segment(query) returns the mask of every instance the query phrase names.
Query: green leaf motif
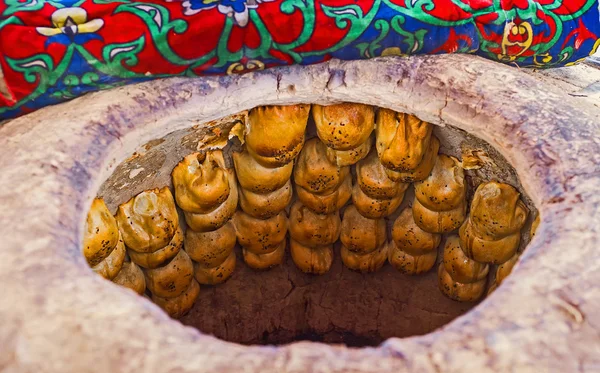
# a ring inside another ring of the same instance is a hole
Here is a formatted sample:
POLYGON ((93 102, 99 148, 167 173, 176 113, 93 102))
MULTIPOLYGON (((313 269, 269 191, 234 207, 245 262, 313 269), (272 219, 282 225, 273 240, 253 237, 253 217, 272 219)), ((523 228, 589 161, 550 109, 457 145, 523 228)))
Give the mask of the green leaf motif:
POLYGON ((79 85, 80 81, 78 77, 72 74, 68 74, 63 80, 63 83, 68 86, 75 86, 79 85))
POLYGON ((283 52, 292 57, 295 63, 302 63, 302 56, 295 51, 295 49, 307 43, 313 34, 315 27, 315 7, 314 0, 284 0, 280 7, 283 14, 292 14, 295 10, 299 10, 302 14, 303 17, 302 30, 299 36, 292 42, 285 44, 273 43, 274 48, 283 52))
POLYGON ((340 7, 336 7, 320 5, 326 15, 335 20, 337 27, 342 28, 350 27, 344 38, 335 45, 329 48, 322 50, 315 50, 308 52, 300 53, 301 57, 305 57, 318 55, 322 55, 336 51, 348 45, 357 39, 370 25, 378 11, 383 0, 375 0, 372 6, 365 15, 361 8, 355 5, 348 5, 340 7))
POLYGON ((40 84, 49 80, 49 74, 53 69, 53 61, 50 55, 46 54, 40 54, 21 60, 15 60, 7 57, 8 65, 15 71, 23 73, 24 79, 29 83, 35 83, 40 78, 40 84))
POLYGON ((122 3, 126 4, 131 2, 131 0, 93 0, 93 3, 98 4, 107 4, 118 3, 122 3))
POLYGON ((415 33, 411 33, 404 30, 402 26, 405 22, 405 18, 401 15, 398 15, 392 18, 391 23, 392 29, 398 34, 404 37, 403 43, 407 45, 407 48, 401 48, 405 54, 413 54, 417 52, 422 49, 424 42, 424 38, 427 32, 425 29, 416 31, 415 33))
POLYGON ((7 16, 11 15, 17 12, 26 11, 35 11, 40 9, 44 6, 45 0, 27 0, 23 1, 17 0, 5 0, 6 8, 2 15, 7 16))
POLYGON ((333 7, 322 5, 322 8, 325 14, 329 17, 335 19, 336 26, 341 29, 347 28, 349 24, 354 24, 358 22, 364 18, 363 11, 359 6, 355 5, 350 5, 339 7, 333 7))
POLYGON ((139 3, 135 3, 119 5, 115 10, 115 13, 128 12, 133 14, 140 18, 146 25, 151 35, 154 46, 165 59, 174 64, 181 65, 185 65, 193 63, 202 58, 190 59, 185 59, 176 54, 171 48, 168 40, 168 36, 171 31, 179 34, 185 32, 188 26, 187 22, 181 19, 171 20, 169 11, 164 7, 156 4, 146 3, 139 3))
POLYGON ((15 16, 11 16, 6 19, 2 20, 0 20, 0 30, 9 25, 21 25, 23 24, 21 20, 15 16))
POLYGON ((137 54, 142 50, 145 44, 145 36, 143 36, 131 42, 111 44, 107 45, 103 48, 102 55, 103 59, 112 70, 119 70, 122 68, 122 64, 126 64, 128 66, 135 66, 138 62, 138 58, 137 54))
POLYGON ((23 59, 13 59, 6 56, 6 61, 12 70, 23 73, 23 77, 27 82, 32 84, 37 83, 36 88, 28 95, 24 97, 15 104, 10 107, 0 107, 0 113, 9 109, 17 108, 26 103, 34 100, 43 94, 51 87, 55 85, 65 73, 72 59, 74 51, 74 44, 70 44, 67 48, 63 56, 58 65, 54 66, 53 58, 48 54, 39 54, 23 59))

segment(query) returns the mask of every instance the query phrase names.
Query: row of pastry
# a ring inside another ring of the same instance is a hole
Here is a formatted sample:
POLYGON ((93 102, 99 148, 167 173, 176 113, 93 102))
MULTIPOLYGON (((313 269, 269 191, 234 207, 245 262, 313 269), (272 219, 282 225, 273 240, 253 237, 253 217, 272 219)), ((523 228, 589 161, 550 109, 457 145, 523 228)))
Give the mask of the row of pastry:
POLYGON ((435 265, 442 235, 447 234, 438 273, 441 292, 454 299, 468 301, 479 299, 486 287, 489 265, 514 261, 527 211, 515 188, 506 184, 491 182, 480 185, 475 193, 469 215, 464 172, 458 159, 439 153, 439 141, 432 132, 433 126, 413 116, 366 105, 345 103, 330 106, 300 105, 260 107, 251 110, 246 126, 243 150, 232 153, 233 167, 228 167, 223 153, 219 150, 189 154, 173 170, 172 177, 175 199, 168 188, 144 191, 119 207, 115 220, 100 200, 95 200, 89 215, 84 253, 90 266, 107 278, 143 293, 146 286, 152 299, 176 318, 190 309, 200 290, 199 284, 214 285, 224 282, 234 272, 236 264, 234 246, 239 242, 246 265, 256 269, 266 269, 280 264, 284 259, 289 231, 289 248, 293 262, 304 272, 318 274, 328 272, 333 260, 333 244, 340 239, 342 261, 348 268, 365 272, 377 271, 387 260, 402 273, 415 274, 427 272, 435 265), (396 217, 389 236, 386 221, 400 207, 410 183, 414 183, 415 199, 396 217), (310 113, 317 129, 317 137, 304 141, 310 113), (183 234, 174 200, 183 212, 187 228, 183 234))

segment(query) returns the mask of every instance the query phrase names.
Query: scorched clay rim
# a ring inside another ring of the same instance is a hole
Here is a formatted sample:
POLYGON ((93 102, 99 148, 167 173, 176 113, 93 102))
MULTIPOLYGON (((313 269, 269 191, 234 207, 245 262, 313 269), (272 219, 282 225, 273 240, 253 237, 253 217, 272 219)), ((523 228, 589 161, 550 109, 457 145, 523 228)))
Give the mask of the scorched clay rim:
POLYGON ((600 315, 600 257, 598 228, 600 177, 600 147, 594 138, 598 138, 598 113, 520 71, 470 56, 449 55, 341 63, 335 62, 307 67, 292 67, 233 77, 160 80, 94 94, 8 122, 0 131, 0 183, 2 254, 0 265, 0 347, 0 367, 9 371, 84 372, 345 372, 457 371, 464 372, 513 371, 524 372, 600 370, 600 315), (83 225, 88 208, 97 191, 116 166, 142 144, 172 132, 260 105, 336 101, 367 103, 409 113, 438 125, 450 124, 478 136, 497 148, 516 169, 525 189, 541 213, 542 221, 535 237, 510 276, 497 291, 470 312, 437 331, 424 336, 389 340, 377 348, 354 349, 306 342, 277 347, 245 347, 212 338, 173 320, 150 302, 97 276, 89 268, 80 252, 83 225))

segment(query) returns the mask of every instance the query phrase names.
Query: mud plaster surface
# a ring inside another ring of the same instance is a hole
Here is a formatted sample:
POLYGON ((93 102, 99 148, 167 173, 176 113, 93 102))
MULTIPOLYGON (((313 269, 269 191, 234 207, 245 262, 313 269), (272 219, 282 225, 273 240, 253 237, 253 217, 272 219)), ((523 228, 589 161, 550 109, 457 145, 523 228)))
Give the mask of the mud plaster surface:
MULTIPOLYGON (((295 267, 288 252, 284 265, 262 272, 252 270, 245 265, 237 248, 238 262, 233 277, 224 284, 216 287, 204 286, 192 312, 181 319, 181 322, 225 340, 240 343, 280 344, 300 340, 311 340, 352 345, 376 345, 391 337, 404 337, 426 334, 449 322, 469 310, 476 303, 459 303, 444 297, 437 288, 436 264, 430 272, 422 276, 409 276, 401 274, 388 264, 375 274, 360 274, 343 267, 339 255, 339 246, 336 246, 335 261, 331 271, 323 276, 305 275, 295 267)), ((187 154, 211 143, 220 142, 228 137, 231 128, 245 118, 241 115, 209 123, 206 127, 196 127, 172 133, 160 139, 153 140, 142 146, 124 162, 117 166, 115 171, 101 187, 98 195, 104 198, 112 212, 116 211, 117 206, 143 190, 172 185, 170 174, 173 167, 187 154)), ((482 182, 497 180, 511 184, 520 190, 531 211, 535 212, 532 202, 525 194, 514 169, 501 154, 484 141, 452 126, 441 127, 436 126, 434 130, 436 136, 441 139, 441 152, 461 159, 464 149, 482 151, 487 157, 481 168, 466 171, 469 202, 476 187, 482 182)), ((398 211, 388 218, 388 238, 391 238, 391 227, 396 217, 413 198, 411 187, 398 211)), ((307 138, 317 136, 311 119, 307 128, 307 138)), ((522 251, 529 241, 527 225, 523 230, 522 251)), ((441 255, 446 235, 439 248, 438 263, 442 259, 441 255)), ((225 155, 230 154, 231 147, 225 147, 225 155)), ((179 223, 185 228, 184 218, 179 223)))
POLYGON ((347 63, 335 61, 308 67, 292 67, 226 78, 176 79, 149 82, 94 94, 35 112, 5 124, 0 130, 0 199, 3 209, 0 219, 2 241, 0 320, 0 369, 10 372, 161 372, 299 372, 345 373, 418 372, 597 372, 600 365, 600 290, 599 216, 600 212, 600 111, 588 102, 567 94, 546 80, 471 56, 445 56, 393 58, 347 63), (437 125, 451 125, 478 136, 497 149, 518 171, 523 187, 542 213, 538 232, 506 281, 489 297, 472 310, 434 332, 412 338, 390 338, 375 348, 352 349, 341 346, 302 342, 278 347, 243 346, 216 339, 172 320, 150 302, 99 278, 88 268, 81 253, 82 230, 87 209, 102 184, 140 145, 198 123, 203 123, 259 105, 317 101, 325 103, 344 101, 367 103, 414 114, 437 125))

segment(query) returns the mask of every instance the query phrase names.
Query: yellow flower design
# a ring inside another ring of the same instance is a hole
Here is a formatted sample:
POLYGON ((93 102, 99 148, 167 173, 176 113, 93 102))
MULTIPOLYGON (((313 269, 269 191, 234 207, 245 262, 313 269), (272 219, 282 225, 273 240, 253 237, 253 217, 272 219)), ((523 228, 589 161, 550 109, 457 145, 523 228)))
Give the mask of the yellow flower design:
POLYGON ((37 33, 47 36, 53 36, 61 34, 64 34, 70 37, 73 37, 78 34, 91 33, 98 31, 104 24, 103 20, 99 19, 95 19, 88 22, 87 19, 87 12, 83 9, 79 7, 66 7, 68 8, 57 9, 52 15, 51 20, 54 27, 36 27, 37 33))
POLYGON ((401 49, 398 47, 387 47, 389 48, 385 48, 381 53, 380 56, 384 57, 387 56, 403 56, 401 57, 407 56, 406 54, 402 53, 401 49))
POLYGON ((228 67, 227 72, 228 75, 245 73, 247 72, 264 70, 265 66, 261 61, 255 60, 248 60, 245 64, 238 62, 232 64, 228 67))

